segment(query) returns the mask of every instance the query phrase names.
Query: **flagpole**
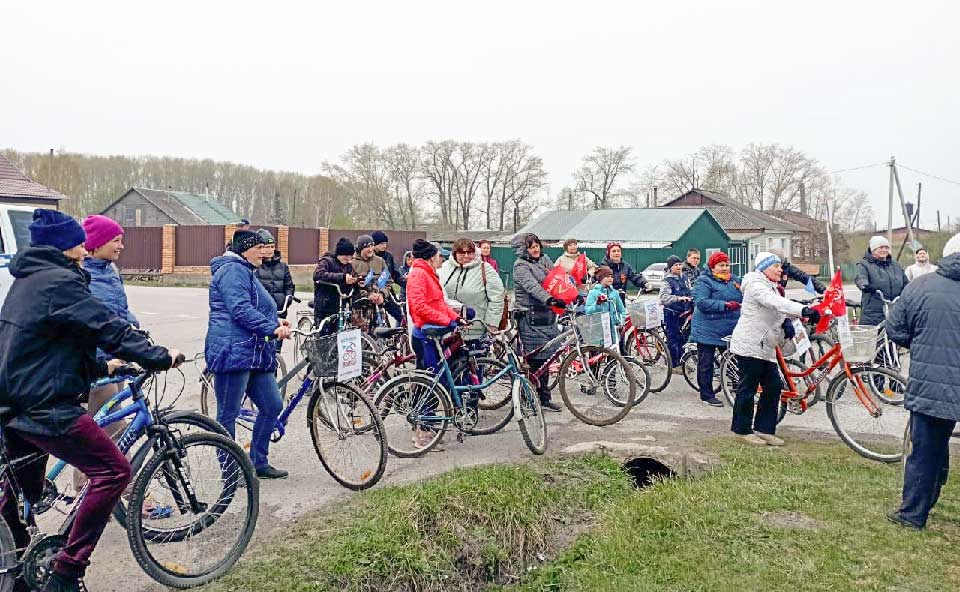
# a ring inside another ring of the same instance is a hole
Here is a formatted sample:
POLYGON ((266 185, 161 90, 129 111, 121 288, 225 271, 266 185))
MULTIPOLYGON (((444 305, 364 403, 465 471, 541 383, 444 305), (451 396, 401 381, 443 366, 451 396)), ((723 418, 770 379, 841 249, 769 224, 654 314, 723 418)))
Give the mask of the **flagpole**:
POLYGON ((828 256, 831 276, 836 269, 835 265, 833 249, 832 232, 833 207, 832 202, 828 202, 827 207, 828 218, 827 223, 828 256))

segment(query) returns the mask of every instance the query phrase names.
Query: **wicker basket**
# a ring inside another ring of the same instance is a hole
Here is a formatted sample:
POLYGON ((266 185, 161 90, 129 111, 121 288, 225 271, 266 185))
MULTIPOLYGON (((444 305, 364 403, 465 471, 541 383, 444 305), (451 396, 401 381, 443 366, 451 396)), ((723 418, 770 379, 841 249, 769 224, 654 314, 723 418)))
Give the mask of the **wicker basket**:
POLYGON ((338 355, 337 335, 313 336, 305 340, 300 347, 305 358, 310 362, 313 375, 318 378, 333 377, 337 375, 338 369, 338 355))

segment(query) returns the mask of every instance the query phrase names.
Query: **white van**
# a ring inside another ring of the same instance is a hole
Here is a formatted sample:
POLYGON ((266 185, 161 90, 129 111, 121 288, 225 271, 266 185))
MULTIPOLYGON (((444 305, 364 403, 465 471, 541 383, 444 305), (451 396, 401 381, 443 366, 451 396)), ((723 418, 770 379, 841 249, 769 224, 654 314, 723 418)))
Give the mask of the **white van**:
POLYGON ((0 205, 0 304, 1 306, 13 282, 13 278, 10 273, 9 266, 11 258, 19 249, 30 245, 30 237, 29 228, 35 207, 26 206, 0 205))

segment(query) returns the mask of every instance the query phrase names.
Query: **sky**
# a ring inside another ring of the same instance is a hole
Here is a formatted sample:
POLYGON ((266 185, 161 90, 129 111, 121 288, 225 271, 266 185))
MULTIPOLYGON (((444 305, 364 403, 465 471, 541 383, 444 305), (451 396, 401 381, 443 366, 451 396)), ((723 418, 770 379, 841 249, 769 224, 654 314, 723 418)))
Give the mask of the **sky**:
MULTIPOLYGON (((3 37, 0 53, 0 147, 28 151, 64 149, 72 152, 210 158, 314 175, 356 143, 415 143, 446 139, 481 141, 523 139, 543 157, 554 195, 568 183, 581 158, 598 145, 633 145, 639 168, 687 155, 706 144, 777 143, 802 150, 832 171, 882 163, 895 155, 899 164, 950 180, 944 181, 900 168, 905 193, 914 197, 918 181, 923 181, 922 225, 935 225, 936 210, 960 220, 960 35, 960 3, 950 1, 712 2, 550 2, 485 0, 481 2, 241 2, 68 2, 52 1, 10 3, 2 9, 3 37)), ((846 185, 867 191, 882 226, 886 225, 888 168, 876 166, 840 174, 846 185)))

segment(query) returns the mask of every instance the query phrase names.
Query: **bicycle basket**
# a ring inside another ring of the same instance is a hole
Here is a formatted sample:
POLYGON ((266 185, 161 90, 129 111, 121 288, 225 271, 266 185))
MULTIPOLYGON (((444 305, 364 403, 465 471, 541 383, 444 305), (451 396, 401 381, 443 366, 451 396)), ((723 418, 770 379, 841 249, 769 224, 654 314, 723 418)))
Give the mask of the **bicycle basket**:
POLYGON ((646 328, 646 310, 643 302, 629 302, 626 307, 629 317, 633 326, 641 329, 646 328))
POLYGON ((850 326, 848 332, 841 332, 839 341, 841 345, 841 349, 845 360, 850 363, 867 363, 872 361, 876 354, 878 342, 878 335, 879 327, 868 325, 857 325, 850 326), (848 333, 846 336, 842 333, 848 333))
POLYGON ((595 314, 584 315, 576 317, 575 322, 579 331, 581 342, 589 345, 606 346, 609 340, 605 344, 605 329, 608 333, 612 330, 610 324, 609 313, 593 313, 595 314))
POLYGON ((301 350, 305 357, 310 362, 312 370, 314 376, 319 378, 336 376, 338 369, 338 357, 337 334, 322 336, 314 336, 307 339, 301 344, 301 350))

